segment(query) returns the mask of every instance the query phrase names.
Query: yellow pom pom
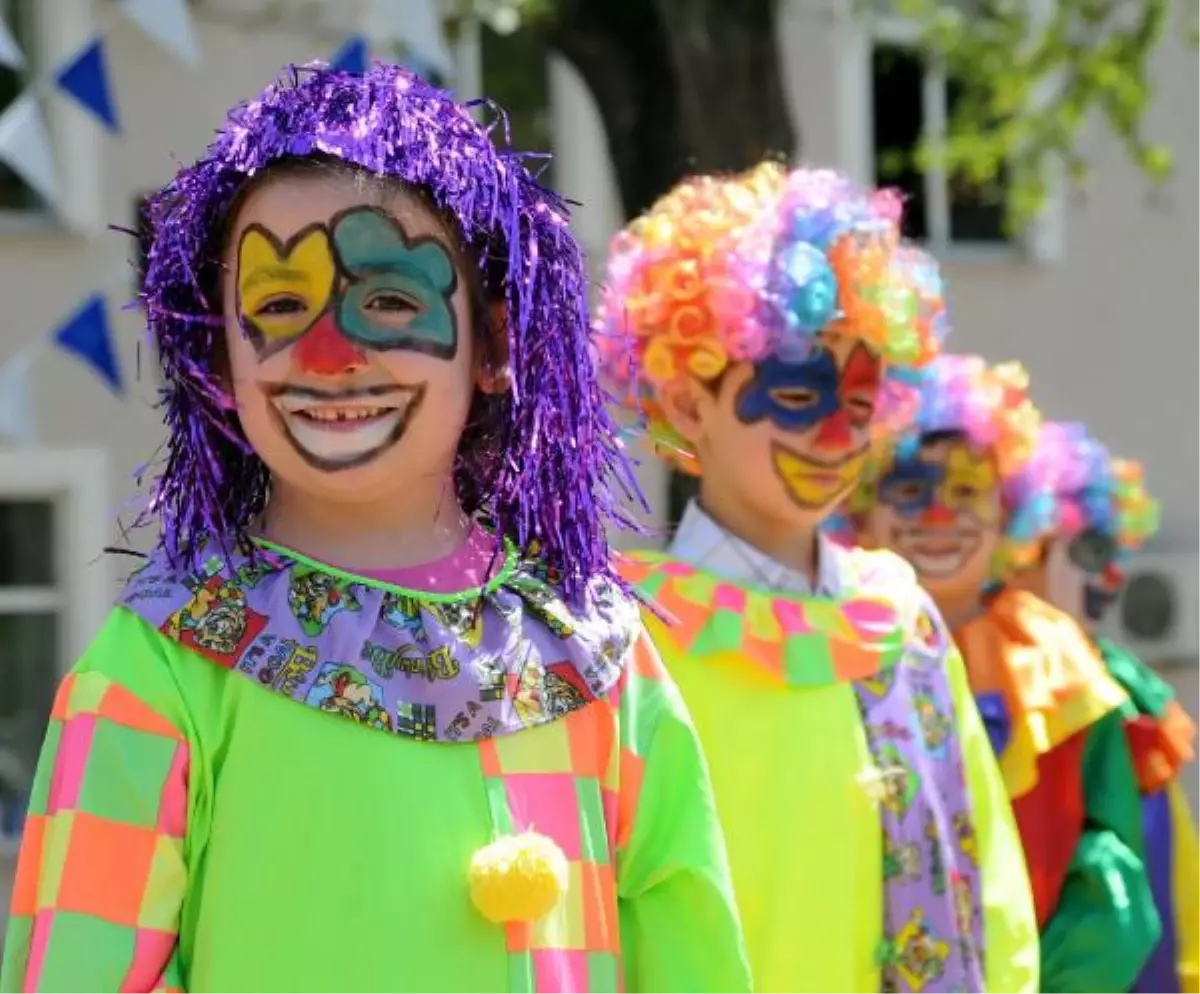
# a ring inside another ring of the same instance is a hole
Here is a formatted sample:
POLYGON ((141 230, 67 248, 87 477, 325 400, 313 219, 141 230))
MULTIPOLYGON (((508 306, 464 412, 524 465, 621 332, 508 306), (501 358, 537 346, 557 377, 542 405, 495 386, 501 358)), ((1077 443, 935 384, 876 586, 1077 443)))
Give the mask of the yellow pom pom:
POLYGON ((555 906, 566 889, 568 880, 568 863, 564 853, 553 840, 539 833, 530 831, 517 835, 503 837, 477 851, 472 859, 469 874, 470 891, 473 902, 484 917, 495 923, 534 921, 547 913, 555 906))

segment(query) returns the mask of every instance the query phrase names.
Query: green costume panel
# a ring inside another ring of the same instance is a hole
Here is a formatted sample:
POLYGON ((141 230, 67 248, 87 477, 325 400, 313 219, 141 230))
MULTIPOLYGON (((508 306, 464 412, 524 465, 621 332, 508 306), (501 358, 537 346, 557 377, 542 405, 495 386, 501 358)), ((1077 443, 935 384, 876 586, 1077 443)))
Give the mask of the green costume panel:
MULTIPOLYGON (((887 892, 893 882, 931 876, 936 891, 940 871, 936 840, 917 831, 916 841, 902 841, 884 829, 883 812, 908 805, 913 795, 897 796, 879 774, 879 753, 872 747, 881 730, 865 723, 855 684, 886 694, 897 671, 916 666, 915 659, 885 651, 872 659, 868 631, 857 633, 859 656, 849 650, 855 611, 840 606, 851 601, 776 593, 726 581, 667 557, 643 556, 624 569, 669 617, 669 623, 648 615, 647 626, 694 719, 708 760, 726 838, 756 986, 759 991, 881 991, 886 963, 906 964, 904 932, 887 935, 887 892)), ((926 743, 959 743, 969 808, 954 822, 965 857, 958 864, 979 874, 979 920, 987 991, 1037 991, 1037 930, 1019 839, 993 752, 969 692, 961 660, 949 644, 939 645, 938 666, 948 677, 951 714, 936 709, 931 698, 919 697, 912 727, 884 730, 900 738, 921 735, 926 743)), ((912 582, 880 589, 902 602, 915 600, 912 582)), ((903 978, 916 990, 938 978, 911 969, 903 978)), ((911 780, 903 790, 928 794, 940 785, 911 780)), ((939 954, 936 940, 921 947, 926 965, 939 954)))
MULTIPOLYGON (((511 991, 749 991, 750 985, 723 845, 697 737, 676 690, 635 620, 616 682, 600 696, 554 684, 571 673, 544 665, 536 688, 528 671, 515 672, 510 695, 526 695, 512 732, 453 742, 407 733, 355 688, 374 686, 361 670, 340 662, 334 681, 298 704, 295 683, 316 658, 353 658, 347 643, 317 642, 312 659, 292 648, 255 674, 221 665, 185 643, 189 630, 210 656, 219 634, 244 632, 228 613, 214 631, 197 626, 210 617, 185 599, 157 629, 131 608, 120 605, 58 693, 23 846, 0 990, 511 991), (502 854, 477 875, 476 864, 488 848, 530 838, 536 840, 507 863, 502 854), (550 888, 547 908, 519 915, 535 888, 550 888)), ((463 674, 485 669, 469 648, 489 645, 488 625, 534 625, 499 600, 497 614, 461 619, 450 657, 463 674)), ((296 569, 287 567, 264 582, 276 609, 311 616, 293 592, 296 569)), ((554 607, 543 584, 535 601, 559 619, 560 638, 584 638, 589 618, 554 607)), ((343 578, 359 605, 356 625, 371 614, 372 581, 343 578)), ((535 665, 517 642, 508 647, 531 673, 535 665)), ((429 609, 445 618, 445 598, 429 609)))
POLYGON ((1162 932, 1147 877, 1139 795, 1119 709, 1100 719, 1087 729, 1081 765, 1084 826, 1075 848, 1056 905, 1042 935, 1042 980, 1044 990, 1093 994, 1098 991, 1129 991, 1162 932))

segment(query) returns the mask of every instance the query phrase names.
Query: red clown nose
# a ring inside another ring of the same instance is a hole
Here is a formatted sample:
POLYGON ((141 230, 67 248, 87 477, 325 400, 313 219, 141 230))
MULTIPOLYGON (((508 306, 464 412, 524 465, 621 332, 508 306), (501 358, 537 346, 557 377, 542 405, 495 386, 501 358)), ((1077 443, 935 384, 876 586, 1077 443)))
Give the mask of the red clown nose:
POLYGON ((954 520, 954 515, 942 503, 935 502, 929 506, 922 516, 921 523, 928 526, 945 526, 953 524, 954 520))
POLYGON ((366 356, 358 349, 340 332, 331 313, 325 313, 318 320, 299 340, 295 347, 294 359, 302 372, 325 376, 336 376, 366 366, 366 356))

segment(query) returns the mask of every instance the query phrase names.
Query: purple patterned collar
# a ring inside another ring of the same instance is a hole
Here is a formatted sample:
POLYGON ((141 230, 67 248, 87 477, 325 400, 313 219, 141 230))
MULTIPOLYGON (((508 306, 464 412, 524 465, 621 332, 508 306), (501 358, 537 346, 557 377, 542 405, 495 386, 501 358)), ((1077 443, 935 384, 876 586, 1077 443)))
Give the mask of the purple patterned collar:
POLYGON ((457 742, 501 736, 553 721, 608 693, 616 685, 641 622, 637 602, 604 577, 593 577, 579 604, 566 602, 554 572, 536 558, 523 556, 507 543, 504 565, 483 587, 448 595, 409 590, 342 571, 265 542, 253 554, 218 552, 211 542, 192 569, 175 569, 159 552, 129 582, 119 601, 172 640, 278 694, 365 725, 422 740, 457 742))

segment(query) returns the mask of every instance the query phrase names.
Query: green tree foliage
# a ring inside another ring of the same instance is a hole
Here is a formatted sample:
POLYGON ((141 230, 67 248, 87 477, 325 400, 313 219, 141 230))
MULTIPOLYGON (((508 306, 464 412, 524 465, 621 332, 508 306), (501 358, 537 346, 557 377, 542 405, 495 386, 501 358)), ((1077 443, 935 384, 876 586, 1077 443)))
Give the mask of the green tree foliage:
MULTIPOLYGON (((1171 149, 1146 139, 1142 124, 1153 93, 1150 59, 1168 34, 1176 33, 1196 47, 1197 0, 852 0, 863 18, 880 9, 917 23, 924 56, 940 63, 959 91, 945 137, 915 151, 921 165, 936 164, 962 181, 984 186, 1005 180, 1009 224, 1016 229, 1037 213, 1053 170, 1061 169, 1077 185, 1088 181, 1088 165, 1079 143, 1084 127, 1099 117, 1153 182, 1165 179, 1172 170, 1171 149)), ((772 154, 792 156, 797 144, 785 107, 774 27, 776 0, 474 0, 477 11, 501 33, 519 28, 572 61, 593 93, 604 122, 626 213, 637 213, 687 171, 741 168, 772 154)), ((504 82, 502 68, 488 74, 504 82)))

